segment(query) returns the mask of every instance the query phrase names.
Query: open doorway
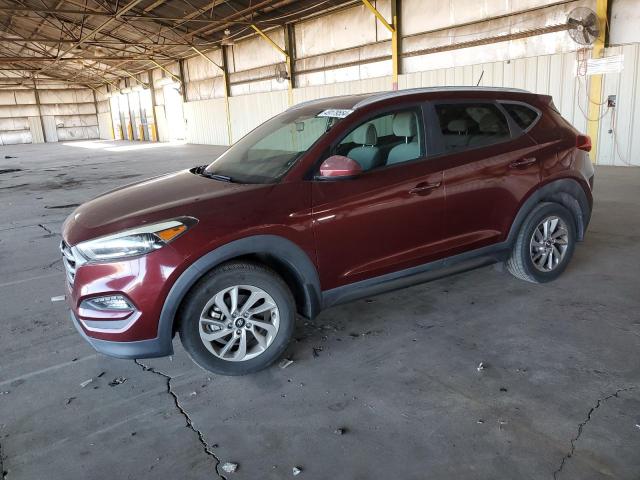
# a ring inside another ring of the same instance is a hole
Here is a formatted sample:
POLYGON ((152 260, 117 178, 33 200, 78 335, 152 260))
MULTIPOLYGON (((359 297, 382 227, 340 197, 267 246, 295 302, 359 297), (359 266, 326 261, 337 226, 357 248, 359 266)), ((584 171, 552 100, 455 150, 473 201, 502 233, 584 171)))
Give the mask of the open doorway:
POLYGON ((181 92, 179 91, 180 85, 177 83, 169 83, 163 87, 164 100, 166 117, 168 129, 169 141, 180 141, 185 139, 185 125, 183 109, 183 100, 181 92))

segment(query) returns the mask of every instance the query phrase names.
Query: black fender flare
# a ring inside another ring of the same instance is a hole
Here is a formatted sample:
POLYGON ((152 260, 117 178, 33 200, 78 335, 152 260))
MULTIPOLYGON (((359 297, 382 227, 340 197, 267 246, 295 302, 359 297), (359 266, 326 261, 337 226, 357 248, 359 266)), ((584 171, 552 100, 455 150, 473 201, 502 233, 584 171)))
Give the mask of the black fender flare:
POLYGON ((516 239, 521 226, 525 219, 535 206, 541 202, 550 201, 561 204, 572 212, 576 221, 576 230, 579 242, 583 240, 587 228, 591 217, 591 204, 583 187, 576 179, 570 178, 564 178, 549 182, 538 189, 530 195, 520 208, 511 226, 507 240, 508 245, 513 245, 516 239))
POLYGON ((199 258, 186 269, 173 284, 165 300, 158 323, 158 338, 165 344, 171 345, 174 329, 175 318, 182 301, 193 285, 207 272, 226 261, 245 255, 267 255, 276 259, 285 266, 302 288, 304 296, 304 315, 312 318, 319 313, 320 309, 321 288, 318 273, 313 263, 309 257, 301 248, 291 241, 283 237, 275 235, 255 235, 236 240, 215 249, 199 258))

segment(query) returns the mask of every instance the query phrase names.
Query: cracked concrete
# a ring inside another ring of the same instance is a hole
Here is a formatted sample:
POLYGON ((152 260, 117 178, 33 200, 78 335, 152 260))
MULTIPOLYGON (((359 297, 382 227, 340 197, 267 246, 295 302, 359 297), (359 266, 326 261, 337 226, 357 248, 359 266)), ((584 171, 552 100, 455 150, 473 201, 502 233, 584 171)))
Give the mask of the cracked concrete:
POLYGON ((566 462, 574 455, 577 441, 580 439, 584 428, 591 420, 591 418, 595 411, 600 408, 600 405, 612 398, 617 398, 620 393, 634 390, 635 387, 628 387, 616 390, 615 392, 597 400, 596 404, 589 410, 585 419, 578 426, 577 433, 575 437, 570 440, 570 448, 566 455, 563 457, 559 466, 553 473, 554 480, 558 478, 564 467, 566 462))
POLYGON ((211 445, 205 440, 204 435, 194 424, 190 416, 180 403, 178 396, 173 390, 171 384, 173 377, 153 367, 148 366, 136 359, 134 362, 141 367, 143 371, 147 371, 164 378, 166 382, 167 392, 173 399, 175 406, 185 419, 186 427, 193 431, 197 435, 198 439, 201 444, 204 451, 209 456, 214 458, 216 462, 215 466, 216 474, 224 480, 226 480, 226 477, 220 473, 219 468, 220 464, 220 460, 213 450, 211 445))
POLYGON ((59 237, 59 233, 54 232, 49 229, 48 227, 41 223, 39 223, 38 226, 47 232, 49 235, 54 236, 58 235, 59 237))
POLYGON ((595 212, 588 237, 559 281, 543 285, 526 284, 490 267, 323 311, 314 322, 300 322, 286 355, 295 361, 284 370, 277 366, 247 377, 218 377, 195 367, 176 340, 173 358, 143 360, 142 364, 159 374, 152 375, 134 362, 100 356, 82 340, 69 322, 63 302, 51 303, 51 297, 63 294, 64 273, 57 269, 59 237, 50 235, 39 223, 55 233, 76 204, 135 179, 206 163, 223 149, 209 146, 156 146, 135 151, 108 152, 98 148, 111 142, 95 142, 86 150, 81 143, 3 146, 23 170, 2 176, 0 192, 0 274, 0 308, 3 329, 0 338, 0 439, 7 480, 87 478, 106 480, 117 478, 188 478, 194 480, 218 478, 218 458, 241 466, 228 480, 278 480, 291 477, 292 466, 302 466, 304 480, 400 478, 404 480, 467 478, 490 480, 521 478, 549 480, 563 458, 573 449, 556 480, 637 480, 640 469, 640 431, 636 426, 640 409, 640 338, 638 265, 640 257, 640 169, 597 168, 595 212), (110 388, 109 380, 126 376, 127 382, 110 388), (630 389, 604 401, 606 396, 622 387, 630 389), (56 175, 70 171, 71 183, 56 175), (216 457, 203 452, 206 444, 216 457), (168 389, 176 396, 169 402, 168 389))

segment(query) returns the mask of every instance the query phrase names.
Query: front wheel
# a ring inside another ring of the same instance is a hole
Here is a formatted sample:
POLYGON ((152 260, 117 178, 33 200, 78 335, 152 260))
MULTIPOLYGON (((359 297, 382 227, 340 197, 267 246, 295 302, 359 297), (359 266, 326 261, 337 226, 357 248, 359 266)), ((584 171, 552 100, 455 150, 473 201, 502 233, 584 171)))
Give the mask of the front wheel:
POLYGON ((561 205, 555 203, 545 202, 536 206, 523 222, 510 257, 506 263, 508 270, 516 277, 534 283, 542 283, 554 280, 563 272, 572 257, 576 240, 576 230, 574 218, 570 211, 561 205))
POLYGON ((275 361, 284 351, 292 335, 295 322, 295 303, 289 288, 277 274, 263 265, 247 262, 231 262, 217 268, 199 281, 187 297, 180 316, 179 334, 183 345, 193 360, 206 370, 225 375, 242 375, 255 372, 265 368, 275 361))

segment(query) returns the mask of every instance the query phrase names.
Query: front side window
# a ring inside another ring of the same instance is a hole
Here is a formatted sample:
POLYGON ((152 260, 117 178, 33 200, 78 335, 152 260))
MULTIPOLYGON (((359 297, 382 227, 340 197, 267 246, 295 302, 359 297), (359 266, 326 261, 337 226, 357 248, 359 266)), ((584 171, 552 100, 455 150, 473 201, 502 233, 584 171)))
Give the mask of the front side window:
POLYGON ((364 171, 368 171, 380 167, 409 161, 424 157, 425 151, 422 119, 419 109, 408 110, 390 113, 368 120, 351 131, 337 146, 334 153, 346 156, 358 162, 364 171))
POLYGON ((228 178, 231 182, 246 183, 273 183, 283 176, 308 149, 322 136, 346 115, 337 109, 334 117, 329 110, 320 111, 316 108, 309 107, 304 109, 294 109, 275 116, 252 131, 232 146, 221 156, 205 169, 205 174, 228 178))
POLYGON ((473 103, 456 103, 454 104, 439 104, 435 106, 444 143, 445 151, 451 153, 484 146, 506 141, 511 138, 507 119, 497 106, 493 104, 473 103))

